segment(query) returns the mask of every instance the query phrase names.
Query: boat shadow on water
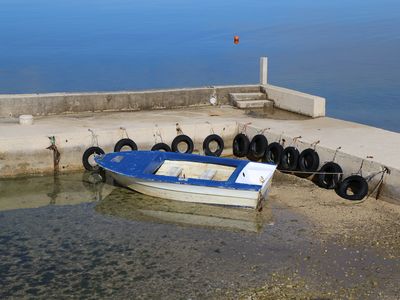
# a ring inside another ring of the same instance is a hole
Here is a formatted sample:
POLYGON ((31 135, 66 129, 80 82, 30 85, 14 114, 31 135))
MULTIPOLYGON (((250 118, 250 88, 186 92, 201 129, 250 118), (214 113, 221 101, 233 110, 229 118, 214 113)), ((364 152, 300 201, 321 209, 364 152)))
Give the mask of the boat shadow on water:
POLYGON ((267 206, 260 212, 250 208, 241 208, 195 203, 176 201, 157 198, 141 194, 137 192, 129 190, 125 188, 117 187, 107 196, 97 203, 95 210, 99 213, 129 220, 144 222, 167 223, 182 226, 196 226, 227 230, 236 230, 252 232, 261 232, 264 225, 272 223, 272 214, 271 209, 267 206))
POLYGON ((266 205, 261 213, 251 208, 224 206, 186 202, 168 200, 145 195, 120 186, 110 177, 102 178, 100 174, 95 172, 63 174, 54 176, 38 176, 1 180, 0 185, 2 192, 0 196, 0 211, 7 211, 21 209, 33 209, 50 205, 62 206, 67 205, 77 205, 83 203, 94 203, 94 208, 97 213, 133 221, 144 222, 175 224, 181 226, 196 226, 228 230, 237 230, 251 232, 261 232, 264 225, 272 223, 272 210, 266 205))

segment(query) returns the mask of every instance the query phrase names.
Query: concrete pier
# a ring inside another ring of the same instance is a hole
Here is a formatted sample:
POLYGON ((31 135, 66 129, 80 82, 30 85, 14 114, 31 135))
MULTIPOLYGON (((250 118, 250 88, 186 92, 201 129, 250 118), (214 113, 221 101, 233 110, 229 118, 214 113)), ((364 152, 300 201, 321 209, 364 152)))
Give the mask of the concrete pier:
MULTIPOLYGON (((385 176, 385 183, 381 194, 389 201, 400 204, 400 162, 397 151, 400 147, 400 134, 358 124, 325 117, 311 119, 297 118, 283 120, 279 119, 252 117, 243 110, 226 105, 216 107, 211 105, 202 107, 152 111, 101 113, 85 113, 40 117, 36 117, 33 126, 22 126, 15 122, 0 122, 1 137, 0 144, 0 177, 6 177, 53 172, 53 152, 45 148, 51 145, 50 137, 54 136, 56 145, 61 155, 59 166, 61 172, 82 169, 81 157, 85 149, 97 144, 107 152, 111 151, 118 140, 127 136, 135 141, 140 149, 144 150, 159 142, 170 144, 177 133, 177 126, 195 141, 195 152, 202 153, 202 142, 207 135, 214 133, 221 135, 225 142, 226 148, 223 155, 231 155, 232 140, 238 132, 245 132, 250 138, 258 133, 263 132, 270 142, 285 140, 285 146, 293 145, 302 150, 319 141, 316 147, 322 163, 333 160, 337 148, 341 147, 334 160, 341 165, 346 176, 359 171, 362 161, 364 161, 361 171, 363 176, 373 175, 387 166, 392 172, 385 176), (293 138, 302 136, 296 140, 293 138)), ((380 176, 376 176, 370 183, 370 188, 374 187, 380 176)))

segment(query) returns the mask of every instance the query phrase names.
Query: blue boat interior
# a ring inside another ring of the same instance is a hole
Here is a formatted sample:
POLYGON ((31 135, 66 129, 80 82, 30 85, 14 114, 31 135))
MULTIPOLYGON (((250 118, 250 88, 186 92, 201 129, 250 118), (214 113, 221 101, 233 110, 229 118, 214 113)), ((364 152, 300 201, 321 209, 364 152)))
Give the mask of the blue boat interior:
POLYGON ((235 181, 239 174, 248 163, 248 161, 228 158, 224 158, 191 154, 187 154, 171 152, 155 151, 128 151, 126 152, 116 152, 98 156, 95 159, 99 166, 111 172, 129 177, 138 178, 144 180, 182 184, 186 184, 244 190, 249 190, 258 191, 261 185, 257 185, 237 183, 235 181), (235 169, 231 175, 227 180, 223 181, 195 178, 184 178, 177 176, 157 175, 156 173, 166 160, 195 162, 234 167, 235 169))

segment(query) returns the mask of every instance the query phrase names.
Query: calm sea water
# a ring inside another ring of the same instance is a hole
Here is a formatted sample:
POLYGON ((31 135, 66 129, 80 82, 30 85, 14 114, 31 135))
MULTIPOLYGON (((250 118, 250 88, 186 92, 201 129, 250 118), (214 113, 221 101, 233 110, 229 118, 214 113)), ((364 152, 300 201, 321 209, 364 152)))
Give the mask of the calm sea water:
POLYGON ((260 56, 268 56, 270 60, 270 83, 327 97, 327 115, 400 132, 400 2, 396 0, 344 0, 330 1, 296 0, 268 1, 262 0, 232 1, 152 0, 147 1, 65 0, 0 0, 0 93, 24 93, 66 91, 103 91, 250 83, 258 82, 258 64, 260 56), (233 35, 240 35, 240 45, 233 45, 233 35))

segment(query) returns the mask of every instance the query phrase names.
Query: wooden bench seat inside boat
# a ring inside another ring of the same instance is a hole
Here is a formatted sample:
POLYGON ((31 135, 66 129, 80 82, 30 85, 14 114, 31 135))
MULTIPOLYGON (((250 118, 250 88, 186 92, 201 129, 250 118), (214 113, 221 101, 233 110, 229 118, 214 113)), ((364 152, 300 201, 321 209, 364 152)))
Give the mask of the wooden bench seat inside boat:
POLYGON ((229 180, 228 179, 235 170, 235 167, 213 164, 195 162, 166 160, 159 168, 155 173, 157 175, 172 176, 188 178, 204 179, 208 180, 223 181, 229 180))

